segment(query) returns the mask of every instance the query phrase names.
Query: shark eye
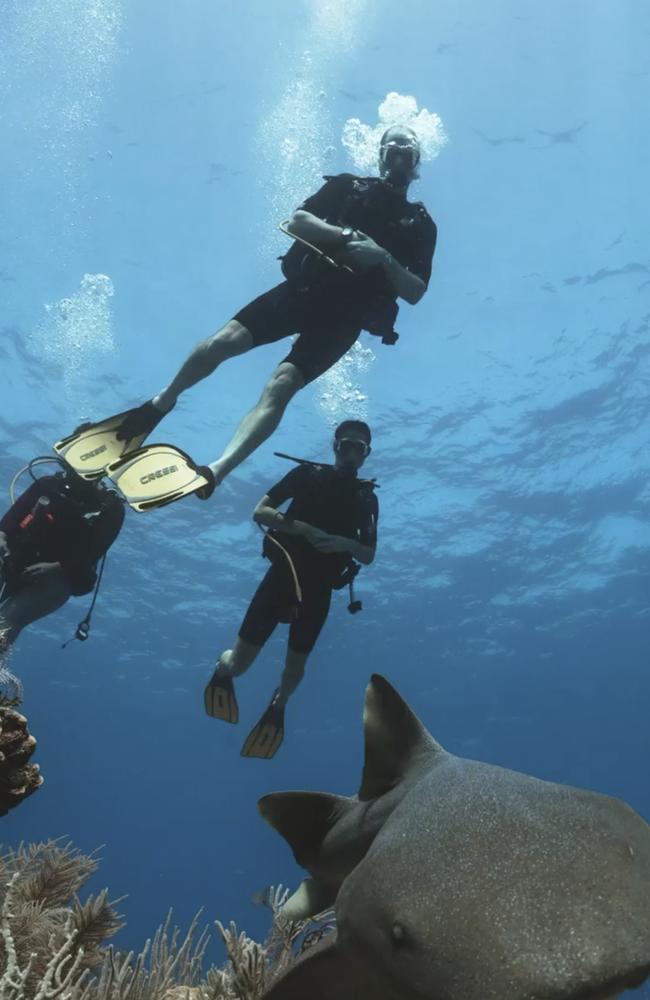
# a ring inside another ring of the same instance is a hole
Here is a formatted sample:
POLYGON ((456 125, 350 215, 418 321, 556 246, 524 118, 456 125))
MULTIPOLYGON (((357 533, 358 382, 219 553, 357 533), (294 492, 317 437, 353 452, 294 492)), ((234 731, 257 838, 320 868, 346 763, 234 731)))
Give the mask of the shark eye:
POLYGON ((398 922, 396 922, 392 925, 391 934, 392 941, 395 947, 403 947, 407 942, 407 936, 404 926, 398 922))

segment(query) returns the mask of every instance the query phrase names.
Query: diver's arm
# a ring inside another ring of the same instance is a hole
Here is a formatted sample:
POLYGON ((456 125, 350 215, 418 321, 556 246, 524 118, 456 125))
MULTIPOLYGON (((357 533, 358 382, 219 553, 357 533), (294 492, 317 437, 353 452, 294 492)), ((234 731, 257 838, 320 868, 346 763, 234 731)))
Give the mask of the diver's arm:
POLYGON ((62 566, 60 562, 39 562, 28 565, 20 574, 20 582, 26 584, 37 582, 55 574, 59 574, 62 570, 62 566))
POLYGON ((346 243, 342 259, 354 268, 363 272, 376 267, 381 267, 395 294, 414 306, 426 292, 426 284, 421 278, 404 267, 399 262, 390 252, 378 244, 370 237, 362 233, 357 233, 354 238, 346 243))
POLYGON ((286 228, 293 235, 309 242, 324 250, 333 249, 341 249, 346 243, 342 236, 342 228, 325 222, 317 216, 305 210, 299 209, 293 213, 286 228))
POLYGON ((355 560, 365 565, 369 565, 374 561, 376 550, 375 546, 364 545, 359 542, 353 540, 345 539, 347 545, 347 549, 355 560))
POLYGON ((307 536, 316 529, 305 522, 289 518, 275 507, 271 506, 268 493, 257 504, 253 513, 253 520, 258 524, 267 528, 274 528, 287 534, 307 536))
POLYGON ((348 537, 321 532, 314 539, 312 543, 317 550, 324 554, 340 553, 344 552, 348 553, 355 559, 365 565, 371 564, 375 557, 375 545, 365 545, 348 537))
POLYGON ((422 279, 405 268, 388 252, 384 250, 384 258, 382 262, 383 269, 396 295, 414 306, 422 297, 426 290, 426 285, 422 279))

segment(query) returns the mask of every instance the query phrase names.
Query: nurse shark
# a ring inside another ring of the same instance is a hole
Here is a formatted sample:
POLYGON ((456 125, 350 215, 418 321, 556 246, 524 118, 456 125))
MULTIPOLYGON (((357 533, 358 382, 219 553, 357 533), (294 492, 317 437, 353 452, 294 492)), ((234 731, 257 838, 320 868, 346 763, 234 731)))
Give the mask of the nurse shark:
POLYGON ((264 1000, 608 1000, 642 984, 650 973, 650 826, 624 802, 601 794, 536 779, 528 775, 450 754, 438 744, 388 681, 374 674, 366 690, 364 715, 365 759, 361 784, 357 797, 305 792, 273 793, 258 802, 262 816, 288 840, 297 862, 311 874, 284 906, 284 917, 298 920, 334 904, 337 929, 311 948, 264 995, 264 1000))

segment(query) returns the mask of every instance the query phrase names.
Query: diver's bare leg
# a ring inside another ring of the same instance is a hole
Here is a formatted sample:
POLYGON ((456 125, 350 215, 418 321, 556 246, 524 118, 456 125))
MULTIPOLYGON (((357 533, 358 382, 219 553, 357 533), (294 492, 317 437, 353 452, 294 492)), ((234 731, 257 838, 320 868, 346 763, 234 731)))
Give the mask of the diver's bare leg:
POLYGON ((284 707, 291 696, 301 682, 304 676, 305 667, 309 654, 303 653, 298 653, 288 648, 285 664, 277 694, 274 698, 274 705, 277 707, 284 707))
POLYGON ((6 601, 0 608, 0 633, 3 637, 4 645, 8 647, 13 644, 23 628, 49 615, 64 605, 71 595, 70 585, 62 573, 51 574, 42 582, 34 581, 6 601))
POLYGON ((243 418, 222 455, 216 462, 209 464, 217 485, 259 447, 277 428, 289 402, 304 385, 304 378, 296 366, 288 362, 284 362, 279 365, 266 385, 256 406, 243 418))
POLYGON ((248 352, 253 346, 253 338, 249 331, 236 320, 231 320, 215 334, 197 344, 171 383, 156 396, 152 400, 155 407, 165 412, 174 405, 179 395, 214 372, 221 363, 230 358, 248 352))
POLYGON ((215 676, 220 677, 236 677, 246 672, 260 653, 262 648, 238 637, 233 648, 224 652, 219 659, 215 676))

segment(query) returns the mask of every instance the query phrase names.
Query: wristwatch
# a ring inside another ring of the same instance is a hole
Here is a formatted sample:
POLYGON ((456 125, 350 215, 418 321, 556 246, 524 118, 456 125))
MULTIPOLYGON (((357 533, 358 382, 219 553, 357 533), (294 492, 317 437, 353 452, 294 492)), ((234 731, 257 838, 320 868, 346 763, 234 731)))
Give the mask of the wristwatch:
POLYGON ((346 226, 341 229, 341 237, 345 245, 352 240, 356 236, 355 231, 352 227, 346 226))

